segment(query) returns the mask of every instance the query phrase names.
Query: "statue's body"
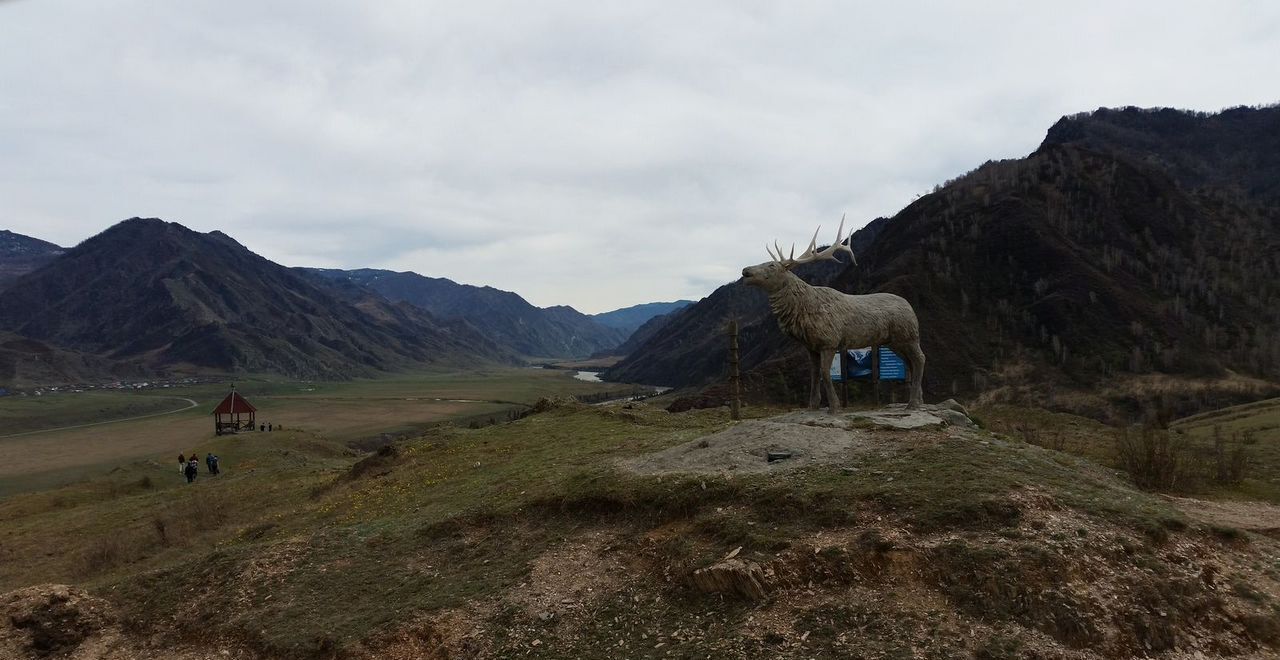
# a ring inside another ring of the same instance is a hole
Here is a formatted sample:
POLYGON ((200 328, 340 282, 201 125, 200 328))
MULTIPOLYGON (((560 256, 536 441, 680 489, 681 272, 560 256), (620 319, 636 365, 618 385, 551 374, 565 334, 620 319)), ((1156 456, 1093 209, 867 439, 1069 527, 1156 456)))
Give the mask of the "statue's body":
POLYGON ((825 387, 831 413, 838 412, 840 407, 829 369, 835 355, 843 349, 882 345, 890 348, 907 360, 910 377, 910 408, 918 408, 922 403, 922 381, 925 359, 919 343, 920 334, 918 321, 912 306, 904 299, 888 292, 863 295, 845 294, 830 288, 811 286, 792 273, 791 269, 799 264, 834 258, 842 250, 853 254, 840 235, 843 230, 843 220, 835 244, 819 253, 816 249, 816 234, 805 253, 798 257, 783 258, 781 249, 776 253, 769 251, 774 260, 743 269, 743 283, 761 288, 768 294, 771 307, 780 326, 787 334, 802 343, 809 351, 812 371, 809 408, 815 410, 820 406, 821 390, 825 387))

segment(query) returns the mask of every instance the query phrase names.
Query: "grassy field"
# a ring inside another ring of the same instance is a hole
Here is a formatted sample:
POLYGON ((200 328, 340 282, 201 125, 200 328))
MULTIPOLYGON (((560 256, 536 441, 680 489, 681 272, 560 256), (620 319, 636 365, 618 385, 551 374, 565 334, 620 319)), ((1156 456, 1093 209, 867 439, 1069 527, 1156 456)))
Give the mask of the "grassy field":
MULTIPOLYGON (((1023 645, 1047 638, 1076 649, 1105 643, 1130 652, 1218 618, 1222 605, 1207 605, 1196 562, 1213 561, 1226 580, 1245 570, 1280 572, 1261 546, 1253 570, 1221 556, 1222 542, 1160 498, 1139 492, 1083 458, 982 432, 968 436, 879 431, 853 471, 832 465, 777 475, 643 477, 619 471, 615 461, 695 439, 732 425, 723 409, 673 414, 641 404, 630 408, 569 406, 483 429, 438 427, 367 456, 338 440, 292 427, 265 443, 250 435, 206 439, 197 449, 221 454, 226 474, 185 485, 167 461, 139 460, 91 481, 0 500, 0 590, 37 582, 74 582, 109 596, 138 628, 234 641, 275 657, 325 657, 366 648, 370 658, 395 655, 381 644, 407 643, 397 627, 419 622, 407 639, 428 646, 455 642, 495 657, 660 657, 761 657, 911 657, 908 650, 927 648, 929 657, 1018 657, 1023 645), (762 606, 696 592, 686 576, 734 548, 776 571, 783 590, 762 606), (1120 613, 1135 593, 1151 599, 1150 610, 1120 613), (1079 582, 1110 591, 1094 598, 1065 583, 1079 582), (1134 625, 1106 638, 1099 627, 1132 620, 1134 625), (470 643, 456 640, 458 623, 477 630, 470 643)), ((1270 603, 1272 586, 1259 586, 1259 602, 1270 603)), ((335 391, 295 396, 331 399, 335 391)), ((751 407, 750 417, 778 412, 751 407)))
MULTIPOLYGON (((1222 409, 1173 421, 1168 425, 1171 446, 1186 473, 1174 492, 1214 499, 1259 500, 1280 505, 1280 399, 1271 399, 1222 409), (1239 450, 1245 458, 1243 478, 1237 483, 1215 483, 1213 477, 1217 460, 1214 448, 1215 433, 1221 437, 1225 455, 1239 450)), ((1121 465, 1116 442, 1122 430, 1089 419, 1068 414, 1014 406, 998 405, 979 409, 975 412, 991 429, 1033 444, 1081 456, 1101 465, 1119 469, 1121 465)), ((1141 432, 1136 429, 1129 429, 1133 436, 1141 432)))
POLYGON ((1249 460, 1245 478, 1237 487, 1219 489, 1219 496, 1262 500, 1280 504, 1280 399, 1270 399, 1193 416, 1176 421, 1170 426, 1175 430, 1184 432, 1196 447, 1205 448, 1212 447, 1215 434, 1220 435, 1229 448, 1241 448, 1249 460))
POLYGON ((183 408, 187 405, 179 399, 153 393, 144 394, 120 390, 101 390, 75 393, 51 393, 40 396, 11 396, 0 398, 0 436, 22 434, 49 428, 93 423, 105 420, 130 418, 183 408))
MULTIPOLYGON (((169 465, 179 453, 201 451, 213 439, 211 410, 227 393, 229 384, 203 384, 142 393, 112 391, 50 394, 39 397, 7 397, 0 400, 0 417, 27 433, 0 439, 0 496, 60 485, 105 472, 138 459, 169 465), (197 407, 173 414, 122 422, 36 433, 31 432, 119 419, 186 407, 185 397, 199 402, 197 407)), ((543 396, 558 394, 592 394, 617 389, 621 386, 576 381, 570 372, 538 369, 499 369, 467 373, 425 373, 351 382, 295 382, 266 378, 243 378, 236 381, 237 390, 258 408, 258 420, 343 443, 385 435, 415 434, 428 426, 445 422, 486 423, 505 419, 510 411, 523 408, 543 396)))
MULTIPOLYGON (((618 461, 696 440, 734 425, 723 408, 675 414, 647 405, 560 405, 513 422, 473 428, 431 421, 530 400, 544 393, 603 389, 555 370, 527 370, 462 376, 427 374, 382 381, 324 384, 246 381, 238 387, 286 431, 212 437, 205 409, 123 424, 115 442, 136 442, 136 456, 67 485, 11 494, 0 501, 0 592, 35 583, 73 583, 107 599, 137 633, 235 646, 275 658, 492 656, 496 657, 1068 657, 1068 649, 1119 658, 1192 647, 1210 637, 1223 655, 1280 649, 1280 559, 1274 539, 1189 516, 1172 500, 1138 490, 1105 464, 1111 429, 1080 418, 1022 409, 980 410, 985 424, 1007 430, 867 430, 866 449, 847 461, 774 474, 641 475, 624 471, 618 461), (728 554, 756 563, 771 586, 764 601, 702 592, 689 576, 728 554), (220 454, 225 474, 186 485, 169 455, 191 450, 220 454), (370 454, 351 446, 370 432, 427 425, 370 454), (204 428, 195 439, 168 437, 195 422, 204 428)), ((1268 434, 1270 404, 1178 422, 1189 438, 1215 426, 1268 434)), ((213 401, 221 388, 206 386, 185 393, 213 401)), ((767 417, 780 411, 749 406, 747 417, 767 417)))

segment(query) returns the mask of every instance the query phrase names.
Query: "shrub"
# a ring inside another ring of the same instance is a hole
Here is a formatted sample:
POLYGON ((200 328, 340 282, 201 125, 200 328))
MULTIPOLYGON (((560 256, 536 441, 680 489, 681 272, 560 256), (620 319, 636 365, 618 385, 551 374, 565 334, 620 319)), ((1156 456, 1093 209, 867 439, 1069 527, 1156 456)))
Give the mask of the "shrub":
POLYGON ((1021 435, 1024 442, 1055 451, 1065 451, 1067 444, 1066 436, 1060 429, 1048 433, 1041 427, 1028 424, 1019 424, 1015 428, 1021 435))
POLYGON ((1244 479, 1249 461, 1249 457, 1245 445, 1251 444, 1250 439, 1251 434, 1246 433, 1246 438, 1242 441, 1238 434, 1232 434, 1232 443, 1236 447, 1228 449, 1228 443, 1222 432, 1221 426, 1215 426, 1213 432, 1213 445, 1212 454, 1214 470, 1212 477, 1215 483, 1223 485, 1233 485, 1238 484, 1244 479))
POLYGON ((126 549, 122 538, 115 534, 108 534, 96 538, 84 551, 81 564, 81 572, 85 575, 93 575, 114 567, 123 561, 126 549))
POLYGON ((1149 425, 1135 433, 1126 428, 1119 429, 1116 440, 1116 449, 1118 462, 1138 487, 1151 490, 1171 490, 1184 482, 1190 463, 1188 450, 1184 438, 1169 433, 1166 429, 1158 429, 1149 425))

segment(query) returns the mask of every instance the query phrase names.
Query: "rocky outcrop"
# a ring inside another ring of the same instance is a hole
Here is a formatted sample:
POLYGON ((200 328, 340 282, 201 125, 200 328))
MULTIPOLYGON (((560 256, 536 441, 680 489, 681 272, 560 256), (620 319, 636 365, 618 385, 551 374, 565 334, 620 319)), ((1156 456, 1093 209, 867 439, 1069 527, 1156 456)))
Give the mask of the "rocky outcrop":
POLYGON ((763 600, 767 595, 767 579, 765 570, 757 563, 741 559, 736 556, 740 548, 731 553, 728 557, 714 564, 694 571, 691 577, 693 585, 700 591, 710 594, 721 594, 743 598, 754 601, 763 600))
POLYGON ((0 595, 0 657, 8 658, 81 657, 98 657, 86 648, 105 633, 116 634, 118 625, 114 612, 107 603, 75 587, 56 584, 47 584, 23 588, 0 595))

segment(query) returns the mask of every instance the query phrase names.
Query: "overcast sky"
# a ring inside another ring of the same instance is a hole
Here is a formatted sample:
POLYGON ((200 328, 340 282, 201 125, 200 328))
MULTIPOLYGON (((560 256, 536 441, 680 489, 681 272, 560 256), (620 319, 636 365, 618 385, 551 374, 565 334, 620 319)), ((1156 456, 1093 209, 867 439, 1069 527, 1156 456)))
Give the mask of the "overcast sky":
POLYGON ((696 2, 422 2, 0 0, 0 227, 70 246, 129 216, 162 217, 201 231, 222 229, 255 252, 286 265, 392 268, 517 291, 536 305, 569 304, 591 313, 647 301, 701 297, 766 257, 765 241, 804 242, 819 223, 829 235, 845 211, 855 226, 897 211, 934 185, 992 159, 1026 156, 1059 116, 1102 106, 1169 106, 1207 110, 1280 101, 1280 2, 696 2))

